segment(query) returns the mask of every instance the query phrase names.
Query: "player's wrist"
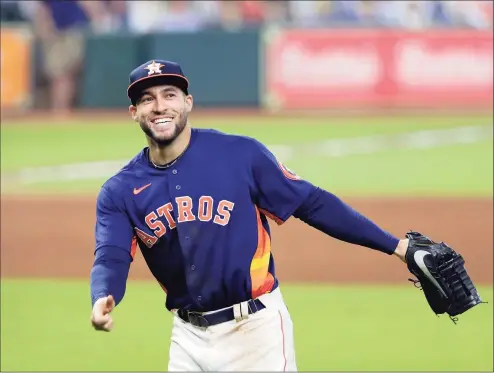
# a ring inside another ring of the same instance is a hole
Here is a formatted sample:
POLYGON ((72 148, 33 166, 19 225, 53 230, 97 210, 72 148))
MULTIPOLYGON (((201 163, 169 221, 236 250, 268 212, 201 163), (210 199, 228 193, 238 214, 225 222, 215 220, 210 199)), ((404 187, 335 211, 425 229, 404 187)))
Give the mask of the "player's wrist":
POLYGON ((393 254, 397 256, 401 260, 406 263, 406 253, 408 248, 409 240, 410 239, 401 239, 398 243, 393 254))
POLYGON ((106 303, 107 295, 102 295, 95 297, 95 301, 93 303, 93 311, 94 309, 94 308, 99 306, 100 304, 104 304, 106 303))

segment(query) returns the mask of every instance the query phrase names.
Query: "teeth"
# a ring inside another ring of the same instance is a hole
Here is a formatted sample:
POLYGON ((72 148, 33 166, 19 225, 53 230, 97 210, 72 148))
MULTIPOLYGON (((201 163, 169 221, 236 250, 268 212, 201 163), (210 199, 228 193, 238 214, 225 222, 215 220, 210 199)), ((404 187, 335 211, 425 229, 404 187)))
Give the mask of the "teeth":
POLYGON ((161 118, 163 119, 159 119, 155 120, 155 123, 158 124, 163 123, 167 123, 171 121, 171 118, 161 118))

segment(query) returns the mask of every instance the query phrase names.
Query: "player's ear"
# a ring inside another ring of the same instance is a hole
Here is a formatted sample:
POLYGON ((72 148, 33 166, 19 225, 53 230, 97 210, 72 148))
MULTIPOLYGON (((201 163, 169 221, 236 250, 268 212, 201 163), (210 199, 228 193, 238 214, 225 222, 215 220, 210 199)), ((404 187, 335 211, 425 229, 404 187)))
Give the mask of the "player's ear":
POLYGON ((187 95, 185 98, 186 108, 187 112, 190 112, 192 110, 193 104, 193 99, 192 95, 187 95))
POLYGON ((132 105, 130 105, 129 108, 129 112, 131 116, 134 121, 137 121, 137 115, 136 110, 137 110, 136 106, 132 105))

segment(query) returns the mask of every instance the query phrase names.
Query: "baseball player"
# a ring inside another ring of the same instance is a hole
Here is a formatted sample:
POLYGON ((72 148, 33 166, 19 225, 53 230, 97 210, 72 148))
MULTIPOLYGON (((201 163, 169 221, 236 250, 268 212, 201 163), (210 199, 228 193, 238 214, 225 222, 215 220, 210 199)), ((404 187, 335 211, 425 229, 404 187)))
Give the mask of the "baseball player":
POLYGON ((299 219, 334 238, 396 256, 405 262, 410 236, 400 239, 385 231, 332 194, 302 179, 286 167, 261 143, 253 138, 223 133, 215 130, 192 128, 187 118, 193 107, 193 98, 189 91, 189 83, 178 63, 153 59, 131 71, 127 93, 131 103, 129 110, 132 119, 139 124, 149 144, 117 173, 104 183, 97 198, 94 261, 90 276, 92 307, 91 321, 95 330, 110 331, 114 327, 110 314, 123 298, 130 266, 138 246, 151 272, 166 294, 166 308, 174 315, 168 366, 168 371, 240 371, 245 370, 296 371, 293 325, 281 292, 272 253, 268 218, 281 225, 292 216, 299 219))

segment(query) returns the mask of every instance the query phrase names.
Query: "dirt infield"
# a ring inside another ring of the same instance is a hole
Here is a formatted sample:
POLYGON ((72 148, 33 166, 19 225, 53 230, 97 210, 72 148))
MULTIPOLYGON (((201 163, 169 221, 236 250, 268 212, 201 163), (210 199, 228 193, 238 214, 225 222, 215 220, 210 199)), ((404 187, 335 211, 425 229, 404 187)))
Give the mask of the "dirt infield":
MULTIPOLYGON (((12 197, 2 196, 1 209, 1 277, 64 277, 88 279, 93 257, 93 240, 95 199, 88 197, 12 197)), ((443 240, 459 250, 464 256, 471 275, 478 283, 492 284, 493 268, 493 199, 358 199, 347 200, 356 208, 388 230, 397 235, 402 235, 409 229, 418 230, 434 238, 443 240)), ((273 250, 280 279, 284 282, 292 281, 301 282, 406 283, 408 276, 406 269, 397 259, 365 248, 344 243, 331 238, 295 219, 291 219, 281 228, 272 223, 273 250)), ((141 255, 137 254, 131 269, 130 279, 152 279, 141 255)))

